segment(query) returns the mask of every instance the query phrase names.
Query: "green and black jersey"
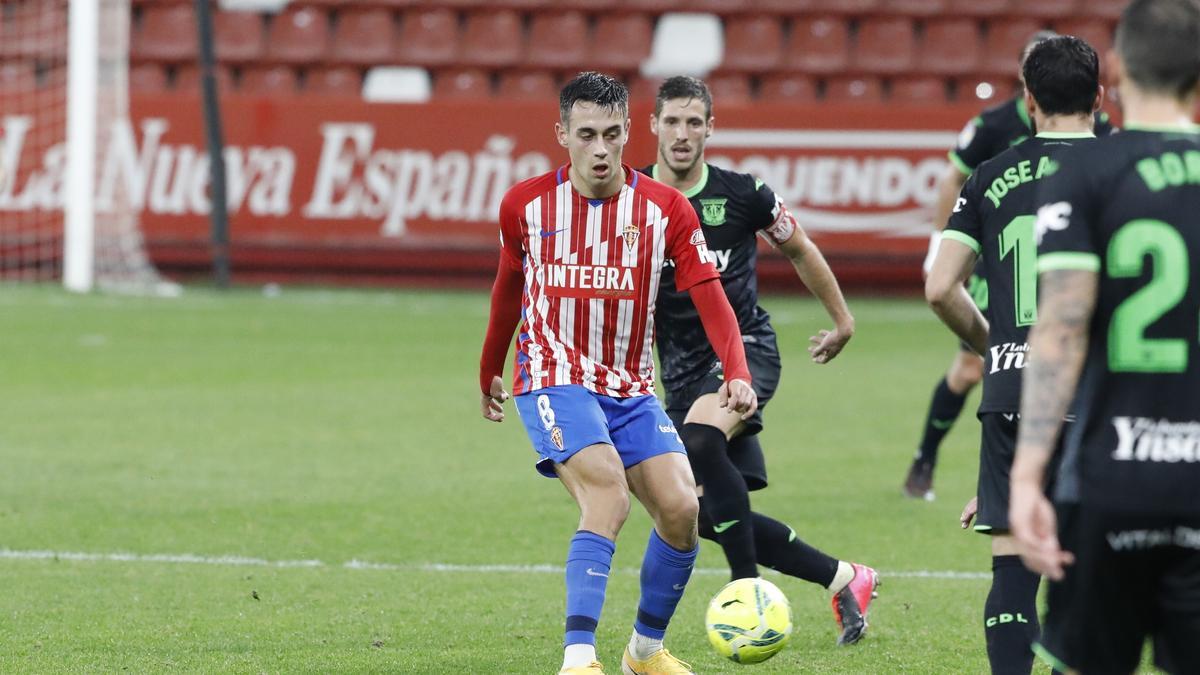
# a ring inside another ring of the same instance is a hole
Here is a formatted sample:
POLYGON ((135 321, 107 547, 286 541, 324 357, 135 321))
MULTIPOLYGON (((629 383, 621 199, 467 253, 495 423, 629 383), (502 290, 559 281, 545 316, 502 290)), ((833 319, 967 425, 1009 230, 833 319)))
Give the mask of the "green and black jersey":
POLYGON ((1075 401, 1078 422, 1068 435, 1058 498, 1112 511, 1168 515, 1200 515, 1200 311, 1200 131, 1179 128, 1152 129, 1130 126, 1121 134, 1078 146, 1060 156, 1061 169, 1041 185, 1037 223, 1039 271, 1088 270, 1098 274, 1098 295, 1090 330, 1089 349, 1075 401))
MULTIPOLYGON (((708 248, 721 275, 721 282, 738 321, 744 340, 762 343, 774 348, 776 338, 767 312, 758 305, 756 266, 758 233, 769 234, 779 229, 778 222, 786 212, 772 190, 752 175, 733 172, 705 163, 701 179, 695 186, 684 193, 697 213, 708 248)), ((669 265, 663 269, 655 312, 656 338, 662 368, 661 381, 669 393, 705 376, 717 360, 689 295, 675 289, 674 268, 669 265)), ((653 165, 641 170, 657 179, 657 167, 653 165)))
POLYGON ((982 263, 989 296, 986 312, 989 324, 989 349, 985 356, 984 391, 978 413, 1014 413, 1020 410, 1021 370, 1026 366, 1028 330, 1036 319, 1036 246, 1034 238, 1038 183, 1057 170, 1056 156, 1072 146, 1093 138, 1091 134, 1042 133, 1033 139, 1008 149, 982 164, 965 183, 942 237, 969 245, 982 263))
MULTIPOLYGON (((1024 96, 1017 96, 987 109, 967 123, 959 135, 956 147, 948 153, 950 160, 964 174, 969 175, 984 162, 1030 138, 1034 133, 1032 123, 1025 105, 1024 96)), ((1114 132, 1106 113, 1096 112, 1094 132, 1097 137, 1107 136, 1114 132)))

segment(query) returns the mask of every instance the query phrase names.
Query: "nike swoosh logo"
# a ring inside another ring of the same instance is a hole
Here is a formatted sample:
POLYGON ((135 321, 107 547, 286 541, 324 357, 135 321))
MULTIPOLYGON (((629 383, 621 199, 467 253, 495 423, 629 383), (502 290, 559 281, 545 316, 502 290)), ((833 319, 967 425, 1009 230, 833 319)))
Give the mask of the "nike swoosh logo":
POLYGON ((797 536, 794 530, 795 529, 793 529, 789 527, 789 531, 790 533, 788 541, 789 543, 796 540, 797 536))
POLYGON ((682 591, 686 588, 686 584, 676 584, 672 586, 672 588, 677 591, 682 591))
POLYGON ((729 520, 713 526, 714 532, 719 534, 724 532, 737 523, 741 521, 738 520, 729 520))
POLYGON ((608 574, 597 572, 595 572, 592 568, 588 567, 585 571, 587 575, 592 576, 604 577, 607 578, 608 574))
POLYGON ((566 231, 570 227, 565 227, 558 230, 550 231, 539 231, 540 236, 544 237, 548 237, 556 235, 558 233, 566 231))
POLYGON ((935 429, 942 430, 947 430, 951 428, 955 422, 955 420, 950 420, 942 421, 944 420, 931 419, 930 423, 935 429))

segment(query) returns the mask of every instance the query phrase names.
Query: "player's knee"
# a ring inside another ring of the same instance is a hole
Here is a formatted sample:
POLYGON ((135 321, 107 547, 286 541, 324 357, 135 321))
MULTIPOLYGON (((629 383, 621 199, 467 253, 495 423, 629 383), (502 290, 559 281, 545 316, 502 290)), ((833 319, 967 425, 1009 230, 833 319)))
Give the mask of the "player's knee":
POLYGON ((695 544, 699 509, 698 500, 692 491, 680 490, 667 497, 660 499, 656 525, 664 539, 673 546, 680 549, 689 549, 695 544))
POLYGON ((725 459, 727 451, 727 442, 723 431, 711 425, 695 423, 686 423, 680 431, 681 438, 692 462, 698 466, 706 466, 725 459))

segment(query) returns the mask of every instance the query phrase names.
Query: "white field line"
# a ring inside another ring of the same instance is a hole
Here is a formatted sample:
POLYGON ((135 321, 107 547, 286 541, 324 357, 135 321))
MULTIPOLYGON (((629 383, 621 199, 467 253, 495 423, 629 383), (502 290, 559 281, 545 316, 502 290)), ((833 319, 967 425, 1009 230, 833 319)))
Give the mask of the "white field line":
MULTIPOLYGON (((440 563, 378 563, 354 559, 341 563, 327 563, 317 559, 294 560, 277 560, 240 556, 208 556, 192 554, 141 554, 122 552, 100 553, 37 550, 15 550, 3 548, 0 552, 0 560, 144 563, 283 568, 336 568, 383 571, 413 571, 447 573, 501 573, 562 575, 564 570, 563 566, 546 564, 532 565, 511 565, 507 564, 475 565, 440 563)), ((992 574, 984 572, 925 570, 893 571, 881 570, 879 575, 889 578, 899 578, 967 580, 990 579, 992 574)), ((698 575, 727 575, 729 570, 722 568, 697 568, 693 572, 698 575)), ((640 570, 633 568, 615 570, 621 574, 638 575, 640 570)))

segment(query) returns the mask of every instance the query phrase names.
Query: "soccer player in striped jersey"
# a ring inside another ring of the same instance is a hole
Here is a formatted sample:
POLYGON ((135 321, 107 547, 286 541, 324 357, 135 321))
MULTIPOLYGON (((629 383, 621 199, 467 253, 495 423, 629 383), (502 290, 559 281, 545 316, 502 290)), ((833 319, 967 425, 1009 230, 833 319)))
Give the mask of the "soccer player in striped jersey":
POLYGON ((719 393, 720 405, 745 418, 758 409, 737 323, 693 210, 683 195, 620 162, 630 127, 627 88, 612 77, 590 72, 580 74, 561 89, 557 138, 570 157, 570 164, 512 187, 500 205, 501 252, 480 368, 481 408, 484 418, 501 422, 507 393, 500 376, 514 331, 520 321, 513 387, 517 408, 537 455, 536 468, 545 476, 558 478, 578 504, 582 516, 567 553, 565 650, 561 673, 590 674, 602 672, 595 650, 595 636, 617 537, 630 508, 630 491, 643 503, 654 522, 641 570, 641 593, 633 634, 621 660, 625 675, 675 675, 691 673, 691 667, 662 648, 662 638, 689 579, 697 552, 695 483, 680 436, 654 395, 652 349, 655 302, 664 265, 673 264, 677 288, 691 294, 708 337, 726 366, 727 380, 719 393))
MULTIPOLYGON (((988 658, 993 673, 1029 673, 1033 664, 1032 644, 1039 631, 1035 604, 1040 577, 1023 567, 1008 529, 1009 477, 1016 440, 1022 375, 1027 363, 1027 334, 1037 318, 1036 247, 1034 227, 1038 187, 1059 169, 1059 158, 1078 145, 1093 142, 1094 112, 1103 99, 1097 54, 1085 41, 1069 36, 1056 36, 1038 42, 1029 53, 1023 67, 1027 106, 1037 135, 982 163, 967 181, 948 222, 942 242, 926 282, 926 295, 933 309, 958 336, 985 357, 983 396, 978 412, 982 432, 979 455, 977 532, 989 535, 993 570, 990 590, 984 604, 983 621, 988 658), (962 284, 981 260, 990 297, 985 319, 962 284)), ((963 526, 968 527, 975 510, 970 503, 963 516, 963 526)))
POLYGON ((758 303, 756 269, 758 236, 762 236, 791 260, 800 278, 826 308, 834 327, 812 338, 810 350, 815 363, 826 363, 835 358, 854 333, 854 321, 834 276, 821 253, 770 187, 751 175, 726 170, 705 162, 705 145, 714 128, 711 93, 701 80, 680 76, 667 79, 659 88, 650 128, 659 141, 656 163, 642 170, 683 192, 699 215, 707 246, 716 258, 723 288, 736 313, 761 410, 746 420, 719 408, 717 394, 725 376, 722 362, 710 346, 693 302, 686 294, 677 290, 669 269, 663 274, 656 317, 658 346, 669 416, 679 429, 701 491, 700 536, 721 544, 734 579, 758 576, 758 563, 831 590, 834 614, 840 629, 838 644, 851 644, 861 639, 867 627, 867 612, 878 578, 873 568, 839 560, 807 544, 786 524, 751 509, 749 492, 767 487, 765 457, 757 435, 763 429, 762 408, 775 392, 782 368, 776 335, 767 312, 758 303))
POLYGON ((1029 334, 1031 359, 1023 378, 1020 427, 1011 478, 1009 523, 1025 564, 1050 578, 1043 634, 1036 649, 1058 672, 1125 673, 1138 672, 1147 638, 1152 639, 1155 666, 1168 673, 1200 673, 1200 371, 1200 132, 1193 122, 1200 85, 1200 3, 1195 0, 1133 0, 1123 12, 1108 63, 1123 110, 1123 132, 1074 147, 1061 155, 1061 168, 1040 185, 1037 217, 1038 321, 1029 334), (1069 408, 1077 417, 1066 435, 1053 506, 1040 489, 1069 408))

